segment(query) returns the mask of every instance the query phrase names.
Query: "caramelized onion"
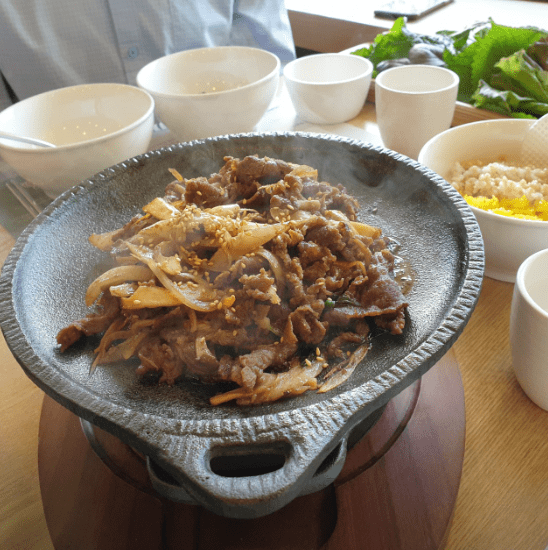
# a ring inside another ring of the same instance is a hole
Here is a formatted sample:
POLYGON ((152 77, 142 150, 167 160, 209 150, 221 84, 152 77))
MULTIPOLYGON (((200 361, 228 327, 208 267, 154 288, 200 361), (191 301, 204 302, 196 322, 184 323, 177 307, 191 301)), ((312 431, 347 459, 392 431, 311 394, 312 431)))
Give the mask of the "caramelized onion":
POLYGON ((349 379, 352 374, 361 361, 365 358, 369 349, 369 344, 364 344, 357 349, 351 356, 348 363, 322 383, 318 390, 318 393, 324 393, 337 387, 349 379))
POLYGON ((170 307, 180 305, 180 300, 165 288, 153 286, 139 286, 130 296, 122 297, 120 298, 122 309, 129 309, 154 308, 161 307, 170 307))
POLYGON ((261 247, 255 253, 267 260, 274 275, 278 289, 279 294, 283 291, 285 284, 285 277, 283 273, 283 269, 279 261, 276 256, 269 251, 261 247))
POLYGON ((178 285, 167 276, 154 260, 152 256, 152 251, 143 247, 139 247, 128 243, 128 248, 135 257, 147 265, 164 287, 167 290, 182 304, 194 310, 203 312, 214 311, 217 307, 212 295, 214 293, 213 289, 207 288, 202 284, 194 283, 197 285, 178 285))
POLYGON ((239 232, 234 236, 226 236, 220 247, 211 259, 208 265, 212 271, 219 272, 223 271, 229 268, 233 261, 241 257, 256 251, 265 244, 282 232, 285 228, 284 224, 261 224, 248 222, 242 224, 239 232))
POLYGON ((157 197, 152 201, 148 204, 143 207, 143 211, 151 215, 160 220, 170 219, 172 217, 180 214, 180 212, 177 208, 166 201, 162 197, 157 197))
POLYGON ((115 286, 127 282, 149 281, 153 276, 153 273, 147 266, 131 265, 121 266, 113 268, 96 278, 89 286, 86 292, 85 298, 85 302, 88 307, 94 303, 103 291, 111 286, 115 286))

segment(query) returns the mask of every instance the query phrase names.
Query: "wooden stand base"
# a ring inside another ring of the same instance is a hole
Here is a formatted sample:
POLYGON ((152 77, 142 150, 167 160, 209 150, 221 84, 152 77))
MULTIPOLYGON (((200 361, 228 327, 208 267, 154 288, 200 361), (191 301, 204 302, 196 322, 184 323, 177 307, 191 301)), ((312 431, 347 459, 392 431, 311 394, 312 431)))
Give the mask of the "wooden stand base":
POLYGON ((179 504, 159 498, 151 487, 143 457, 111 435, 94 427, 94 435, 106 453, 100 458, 90 445, 78 418, 47 396, 44 400, 39 435, 39 475, 45 516, 55 550, 175 550, 250 549, 319 550, 438 550, 442 548, 451 520, 460 481, 464 451, 465 421, 463 388, 457 363, 451 350, 433 369, 387 404, 378 421, 348 452, 346 464, 334 484, 320 492, 300 497, 275 514, 254 520, 236 520, 217 516, 198 506, 179 504))

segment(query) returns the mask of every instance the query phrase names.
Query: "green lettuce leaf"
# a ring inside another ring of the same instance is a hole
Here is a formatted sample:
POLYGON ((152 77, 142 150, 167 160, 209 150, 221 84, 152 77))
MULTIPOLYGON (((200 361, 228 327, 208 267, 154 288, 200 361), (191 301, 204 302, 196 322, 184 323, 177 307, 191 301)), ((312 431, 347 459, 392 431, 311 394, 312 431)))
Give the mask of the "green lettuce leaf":
MULTIPOLYGON (((445 36, 439 35, 425 35, 413 32, 408 29, 406 25, 406 18, 402 17, 396 19, 392 27, 388 32, 377 35, 371 45, 368 47, 358 49, 351 53, 367 58, 372 62, 375 70, 380 61, 404 58, 408 56, 410 49, 417 44, 423 44, 442 45, 445 47, 451 47, 451 40, 445 36)), ((374 70, 373 77, 375 78, 378 73, 374 70)))
POLYGON ((472 105, 498 112, 517 118, 535 118, 548 113, 548 73, 532 58, 523 49, 510 56, 502 59, 495 65, 495 70, 488 84, 482 80, 472 98, 472 105))
POLYGON ((490 20, 490 28, 483 28, 473 35, 473 41, 454 53, 447 49, 444 54, 444 60, 447 66, 458 74, 460 79, 458 99, 461 101, 470 102, 481 80, 488 82, 495 71, 495 65, 501 58, 510 56, 517 51, 526 48, 546 35, 546 32, 535 28, 517 28, 499 25, 490 20))
POLYGON ((473 95, 473 104, 475 107, 485 109, 515 118, 536 118, 548 113, 548 104, 526 97, 521 96, 513 91, 507 90, 499 90, 492 87, 484 81, 480 81, 477 91, 473 95))
POLYGON ((491 22, 479 22, 461 31, 453 31, 443 30, 436 33, 447 37, 452 42, 452 53, 456 54, 464 50, 469 45, 486 34, 491 29, 491 22))
POLYGON ((496 88, 501 89, 513 89, 522 94, 542 102, 548 103, 548 71, 542 69, 542 67, 531 58, 523 49, 509 57, 504 58, 495 64, 495 68, 500 70, 500 72, 494 72, 490 84, 496 88))
POLYGON ((544 38, 536 42, 527 49, 527 52, 530 57, 541 66, 543 70, 548 70, 548 38, 544 38))

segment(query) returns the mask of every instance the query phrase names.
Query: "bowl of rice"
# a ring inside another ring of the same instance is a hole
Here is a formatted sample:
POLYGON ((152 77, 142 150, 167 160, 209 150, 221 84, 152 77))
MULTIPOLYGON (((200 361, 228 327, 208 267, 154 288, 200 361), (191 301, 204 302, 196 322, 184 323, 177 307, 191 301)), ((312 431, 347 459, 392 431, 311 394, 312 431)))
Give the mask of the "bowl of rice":
POLYGON ((518 268, 525 259, 537 251, 548 248, 548 166, 527 166, 522 163, 520 157, 521 144, 528 129, 535 121, 531 119, 499 119, 471 123, 455 127, 439 134, 426 143, 419 154, 418 161, 443 177, 462 195, 470 206, 480 226, 485 248, 485 276, 502 281, 514 282, 518 268))

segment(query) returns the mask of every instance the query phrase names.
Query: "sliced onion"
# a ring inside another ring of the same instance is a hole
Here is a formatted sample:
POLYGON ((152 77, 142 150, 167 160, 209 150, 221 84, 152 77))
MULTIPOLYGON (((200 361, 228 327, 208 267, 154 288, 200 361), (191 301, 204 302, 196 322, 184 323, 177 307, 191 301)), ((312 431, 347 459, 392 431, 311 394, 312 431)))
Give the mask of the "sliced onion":
POLYGON ((354 221, 350 221, 346 215, 342 212, 338 210, 327 210, 325 213, 325 217, 329 218, 337 222, 343 222, 349 224, 352 229, 359 235, 374 238, 378 238, 382 233, 381 229, 361 222, 354 221))
POLYGON ((111 269, 101 275, 90 284, 86 292, 85 299, 86 305, 89 307, 95 302, 102 292, 111 286, 116 286, 126 282, 148 281, 152 278, 153 273, 147 266, 129 265, 124 266, 119 266, 111 269))
POLYGON ((233 219, 238 215, 241 210, 240 206, 237 204, 226 204, 224 205, 220 205, 204 210, 204 212, 217 216, 225 217, 233 219))
POLYGON ((180 301, 173 294, 163 287, 149 286, 140 286, 129 296, 121 297, 120 301, 122 309, 136 309, 147 308, 170 307, 180 305, 180 301))
POLYGON ((364 344, 357 349, 352 355, 346 365, 323 383, 318 389, 318 393, 324 393, 337 387, 349 379, 356 368, 365 357, 369 349, 369 344, 364 344))
POLYGON ((168 170, 176 179, 179 183, 180 183, 184 182, 184 178, 182 176, 177 170, 172 168, 168 168, 168 170))
POLYGON ((92 245, 100 250, 105 251, 110 251, 114 246, 115 241, 119 236, 120 231, 118 229, 113 231, 97 234, 93 234, 87 239, 92 245))
POLYGON ((179 302, 196 311, 207 312, 217 309, 217 303, 209 296, 205 297, 204 294, 212 294, 212 288, 203 289, 203 285, 199 284, 197 288, 185 284, 180 286, 170 279, 155 262, 152 256, 153 254, 151 250, 143 247, 140 247, 127 243, 130 253, 147 265, 161 283, 179 302))
POLYGON ((151 215, 160 220, 164 220, 172 218, 172 217, 180 214, 180 212, 177 208, 160 197, 158 197, 143 207, 143 211, 151 215))
POLYGON ((218 405, 235 399, 239 405, 244 405, 266 403, 275 401, 283 397, 294 395, 299 395, 309 390, 316 389, 317 385, 316 377, 323 368, 323 361, 316 361, 310 366, 296 366, 288 371, 279 373, 268 373, 262 372, 257 375, 257 383, 252 389, 240 387, 222 394, 216 395, 210 398, 211 405, 218 405))
POLYGON ((119 285, 113 285, 109 287, 110 295, 121 298, 126 298, 133 295, 134 292, 140 287, 135 283, 123 283, 119 285))
POLYGON ((292 175, 301 178, 310 178, 317 181, 318 175, 318 170, 306 165, 294 165, 293 170, 287 175, 292 175))
POLYGON ((126 360, 133 356, 136 350, 148 335, 147 331, 132 335, 131 336, 116 346, 111 347, 102 354, 96 364, 106 364, 126 360))
POLYGON ((365 224, 360 222, 350 221, 350 225, 356 233, 357 233, 361 236, 371 237, 372 238, 376 238, 380 237, 382 233, 381 229, 376 227, 365 224))
POLYGON ((156 263, 160 269, 169 275, 175 276, 181 274, 182 270, 181 267, 181 263, 179 258, 175 256, 164 256, 160 250, 161 246, 155 248, 153 255, 153 259, 156 263))
POLYGON ((282 292, 285 286, 285 278, 281 264, 277 257, 269 251, 261 247, 255 253, 267 260, 274 275, 279 292, 282 292))
POLYGON ((169 241, 172 233, 173 229, 180 225, 180 220, 176 217, 169 218, 160 220, 144 228, 140 231, 135 236, 130 238, 126 243, 151 242, 169 241))
POLYGON ((226 236, 226 242, 221 246, 213 256, 208 264, 209 269, 216 272, 224 271, 229 268, 233 261, 252 252, 255 252, 262 246, 284 231, 285 227, 283 224, 266 224, 248 223, 243 224, 240 232, 234 237, 226 236))

